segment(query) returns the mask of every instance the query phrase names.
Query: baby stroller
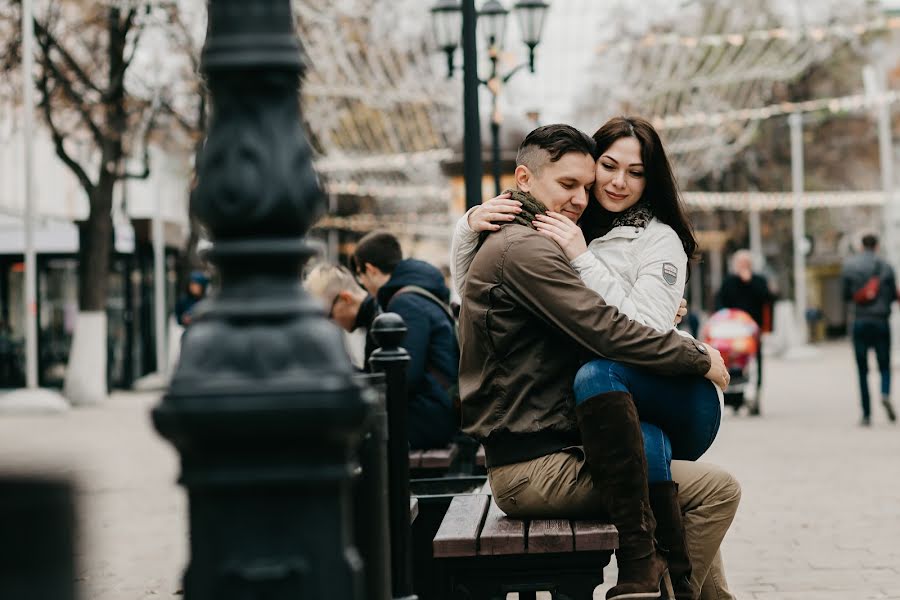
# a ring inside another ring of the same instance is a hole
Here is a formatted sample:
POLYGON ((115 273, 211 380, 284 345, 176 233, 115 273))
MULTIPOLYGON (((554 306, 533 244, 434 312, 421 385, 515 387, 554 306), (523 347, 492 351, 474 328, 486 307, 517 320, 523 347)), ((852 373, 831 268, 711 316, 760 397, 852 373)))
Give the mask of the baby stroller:
POLYGON ((759 345, 759 327, 749 314, 741 310, 725 308, 718 311, 712 315, 705 324, 701 332, 701 340, 720 351, 731 378, 730 384, 724 395, 724 403, 737 413, 742 405, 746 405, 750 415, 758 415, 760 411, 758 388, 757 352, 759 345))

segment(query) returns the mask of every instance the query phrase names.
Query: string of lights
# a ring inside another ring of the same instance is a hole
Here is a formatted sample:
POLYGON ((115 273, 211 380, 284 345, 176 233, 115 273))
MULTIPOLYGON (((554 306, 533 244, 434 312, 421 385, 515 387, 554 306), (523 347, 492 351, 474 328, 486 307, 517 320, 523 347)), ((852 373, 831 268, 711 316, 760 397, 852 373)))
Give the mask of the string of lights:
POLYGON ((453 225, 443 214, 433 222, 419 220, 419 215, 405 215, 402 219, 395 216, 376 216, 369 213, 345 217, 325 215, 313 227, 313 229, 326 230, 339 230, 366 233, 376 230, 385 230, 396 235, 413 235, 426 236, 431 239, 439 239, 450 240, 453 232, 453 225))
POLYGON ((715 113, 696 113, 685 115, 655 116, 651 120, 658 130, 672 130, 701 125, 711 126, 715 127, 729 122, 737 122, 758 121, 799 112, 827 111, 834 113, 851 112, 887 103, 892 104, 900 100, 900 91, 888 91, 876 95, 859 94, 796 102, 784 102, 756 108, 740 109, 715 113))
POLYGON ((640 38, 600 43, 595 50, 599 55, 613 48, 619 48, 627 50, 635 48, 648 48, 658 46, 678 46, 687 48, 733 46, 741 46, 750 41, 762 41, 779 40, 794 41, 808 39, 817 42, 830 38, 849 40, 858 38, 867 34, 900 29, 900 17, 877 17, 869 20, 850 24, 837 23, 832 25, 814 26, 802 28, 788 28, 782 27, 741 32, 708 34, 691 36, 677 33, 650 33, 640 38))
POLYGON ((319 158, 315 162, 316 170, 321 174, 347 171, 358 172, 400 170, 424 164, 432 164, 451 159, 455 155, 451 149, 436 149, 416 152, 411 152, 396 154, 384 154, 359 156, 331 155, 319 158))
MULTIPOLYGON (((721 209, 739 211, 760 210, 764 211, 793 209, 795 203, 793 192, 683 192, 684 203, 690 208, 704 210, 721 209)), ((884 191, 842 191, 804 192, 801 202, 803 209, 871 206, 884 205, 885 195, 884 191)))
POLYGON ((394 200, 416 200, 433 199, 448 203, 452 197, 449 187, 430 185, 398 184, 373 184, 359 183, 352 181, 325 182, 324 187, 327 193, 338 195, 346 195, 377 198, 382 198, 394 200))

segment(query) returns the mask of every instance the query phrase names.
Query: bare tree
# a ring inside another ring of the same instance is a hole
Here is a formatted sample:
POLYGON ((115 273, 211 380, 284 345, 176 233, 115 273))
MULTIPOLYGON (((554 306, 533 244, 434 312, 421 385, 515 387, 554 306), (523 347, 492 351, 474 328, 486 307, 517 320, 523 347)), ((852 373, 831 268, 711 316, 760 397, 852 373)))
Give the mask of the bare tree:
MULTIPOLYGON (((136 74, 135 57, 140 53, 166 53, 164 44, 152 49, 145 44, 146 32, 169 26, 175 5, 145 0, 93 2, 81 0, 51 0, 39 4, 33 20, 36 44, 34 81, 38 92, 38 111, 51 137, 56 155, 77 179, 89 202, 89 215, 79 223, 79 310, 66 379, 66 394, 73 403, 96 403, 106 395, 106 310, 111 257, 114 237, 112 213, 117 184, 128 179, 145 179, 150 175, 149 146, 152 137, 174 124, 180 125, 175 106, 158 74, 136 74)), ((0 29, 14 32, 0 62, 8 76, 20 65, 20 27, 11 18, 21 21, 21 0, 12 1, 17 10, 0 9, 0 29)))

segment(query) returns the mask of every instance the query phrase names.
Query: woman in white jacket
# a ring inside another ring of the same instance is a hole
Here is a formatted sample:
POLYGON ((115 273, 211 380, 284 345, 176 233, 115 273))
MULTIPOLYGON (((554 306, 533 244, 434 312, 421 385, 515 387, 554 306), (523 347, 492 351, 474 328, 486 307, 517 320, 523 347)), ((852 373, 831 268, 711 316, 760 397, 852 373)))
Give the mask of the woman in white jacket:
MULTIPOLYGON (((638 118, 617 117, 607 122, 594 135, 598 156, 593 197, 577 225, 561 213, 548 212, 537 216, 533 226, 559 244, 586 285, 632 319, 662 331, 673 329, 688 273, 688 260, 695 252, 697 245, 659 136, 648 121, 638 118)), ((695 376, 673 377, 661 376, 602 357, 583 365, 574 382, 576 405, 602 393, 615 391, 631 393, 640 416, 644 436, 651 504, 658 521, 657 533, 663 546, 670 546, 669 565, 678 598, 696 598, 696 585, 692 586, 690 563, 682 538, 676 486, 672 480, 670 468, 671 459, 696 460, 709 448, 718 430, 721 416, 720 391, 710 380, 695 376)), ((480 233, 500 228, 493 221, 509 221, 518 211, 518 203, 505 193, 468 212, 458 223, 453 240, 455 283, 461 293, 466 273, 477 248, 480 233)), ((694 574, 694 582, 703 581, 705 574, 694 574)))

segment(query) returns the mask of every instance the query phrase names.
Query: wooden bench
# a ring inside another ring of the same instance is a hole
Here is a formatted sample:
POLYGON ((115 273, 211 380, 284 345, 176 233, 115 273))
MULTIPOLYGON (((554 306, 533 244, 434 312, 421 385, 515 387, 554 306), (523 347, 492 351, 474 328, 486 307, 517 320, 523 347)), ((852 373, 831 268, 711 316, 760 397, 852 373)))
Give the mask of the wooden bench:
POLYGON ((418 499, 411 497, 410 500, 410 523, 414 523, 418 515, 419 508, 418 503, 418 499))
POLYGON ((591 600, 594 589, 603 582, 603 570, 619 540, 614 526, 597 521, 543 520, 522 521, 506 517, 488 494, 455 496, 433 540, 433 554, 448 582, 450 598, 464 600, 503 600, 508 592, 518 592, 520 600, 534 599, 537 591, 549 591, 555 600, 591 600))
POLYGON ((409 451, 410 478, 414 478, 437 477, 446 474, 451 468, 457 456, 459 449, 456 444, 450 444, 447 448, 439 449, 409 451))

